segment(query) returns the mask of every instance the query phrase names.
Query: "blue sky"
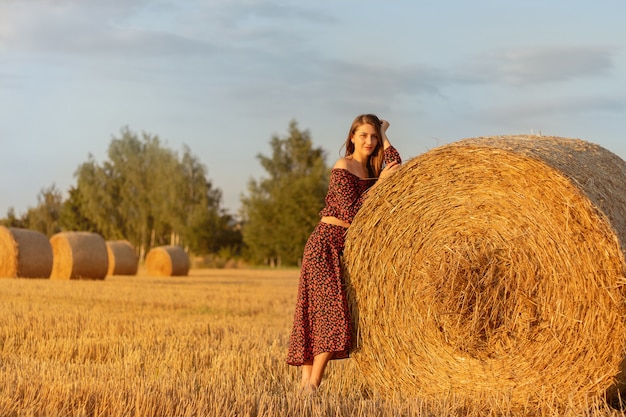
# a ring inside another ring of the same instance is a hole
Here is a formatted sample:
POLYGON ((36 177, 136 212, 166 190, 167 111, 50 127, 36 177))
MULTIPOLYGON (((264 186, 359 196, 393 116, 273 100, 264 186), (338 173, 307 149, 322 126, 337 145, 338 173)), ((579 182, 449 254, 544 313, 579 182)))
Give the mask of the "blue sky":
POLYGON ((353 117, 370 111, 390 121, 389 137, 406 160, 438 146, 469 137, 534 133, 582 139, 599 144, 626 160, 626 2, 621 0, 427 1, 318 0, 314 2, 247 0, 0 0, 0 219, 13 206, 18 216, 37 204, 38 192, 54 184, 65 193, 75 183, 74 172, 91 155, 102 164, 111 140, 123 127, 159 136, 167 147, 180 152, 185 144, 207 166, 209 179, 224 193, 223 206, 235 215, 250 178, 259 179, 265 175, 255 155, 270 155, 269 141, 274 134, 285 136, 289 122, 296 119, 300 128, 309 130, 315 145, 325 149, 329 166, 337 157, 353 117))

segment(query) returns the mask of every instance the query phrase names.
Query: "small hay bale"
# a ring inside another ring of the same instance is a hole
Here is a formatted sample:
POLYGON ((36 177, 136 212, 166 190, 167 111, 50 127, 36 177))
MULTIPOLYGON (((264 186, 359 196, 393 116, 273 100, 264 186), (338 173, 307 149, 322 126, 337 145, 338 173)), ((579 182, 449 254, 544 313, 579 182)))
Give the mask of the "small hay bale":
POLYGON ((106 244, 102 236, 96 233, 88 232, 63 232, 53 235, 50 240, 54 256, 53 265, 51 276, 52 279, 89 279, 100 280, 105 278, 108 270, 108 257, 106 244))
POLYGON ((138 257, 132 245, 126 240, 118 240, 114 241, 106 241, 108 257, 108 266, 107 275, 136 275, 138 268, 138 257))
POLYGON ((45 234, 36 231, 20 228, 16 228, 0 226, 0 277, 11 278, 49 278, 51 273, 53 262, 53 253, 49 240, 45 234))
POLYGON ((624 292, 624 252, 626 248, 626 164, 619 157, 596 145, 581 140, 552 137, 505 136, 467 139, 429 151, 405 163, 390 179, 371 191, 347 233, 344 255, 348 296, 356 332, 354 359, 371 385, 381 393, 436 399, 453 396, 465 404, 508 404, 512 407, 586 407, 599 401, 614 384, 624 355, 626 334, 624 292))
POLYGON ((147 254, 145 263, 148 274, 155 276, 185 276, 188 274, 190 266, 190 261, 188 256, 182 247, 173 245, 166 245, 152 248, 147 254))

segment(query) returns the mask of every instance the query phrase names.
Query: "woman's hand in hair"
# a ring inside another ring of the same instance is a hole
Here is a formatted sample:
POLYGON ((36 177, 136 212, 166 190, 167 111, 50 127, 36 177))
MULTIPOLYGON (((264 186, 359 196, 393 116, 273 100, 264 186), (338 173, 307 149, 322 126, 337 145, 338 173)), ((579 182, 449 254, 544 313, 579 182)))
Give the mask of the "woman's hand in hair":
POLYGON ((386 134, 386 132, 390 125, 389 121, 381 119, 380 120, 381 124, 380 126, 380 130, 382 138, 381 138, 383 142, 383 149, 385 149, 390 146, 390 142, 386 134))
POLYGON ((389 121, 383 119, 379 119, 381 123, 380 130, 381 128, 381 133, 385 133, 388 128, 390 125, 389 121))

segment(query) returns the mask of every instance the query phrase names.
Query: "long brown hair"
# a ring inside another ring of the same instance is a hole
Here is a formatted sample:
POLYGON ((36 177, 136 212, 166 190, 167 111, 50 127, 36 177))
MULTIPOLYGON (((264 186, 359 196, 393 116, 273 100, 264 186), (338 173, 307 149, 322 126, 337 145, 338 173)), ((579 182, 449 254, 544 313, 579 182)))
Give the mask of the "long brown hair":
POLYGON ((375 128, 378 138, 377 144, 374 150, 370 156, 367 164, 368 174, 370 178, 378 178, 382 169, 384 158, 384 146, 380 128, 381 126, 381 121, 375 114, 362 114, 355 118, 350 128, 347 139, 344 145, 346 149, 345 154, 345 158, 351 155, 355 152, 355 147, 352 141, 353 136, 357 129, 364 124, 369 124, 375 128))

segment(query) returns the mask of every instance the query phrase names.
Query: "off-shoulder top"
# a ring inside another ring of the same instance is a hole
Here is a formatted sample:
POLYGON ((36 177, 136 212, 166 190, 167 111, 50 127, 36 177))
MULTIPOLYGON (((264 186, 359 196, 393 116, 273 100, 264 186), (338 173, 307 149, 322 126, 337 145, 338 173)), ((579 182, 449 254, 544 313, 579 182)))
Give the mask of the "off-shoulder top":
MULTIPOLYGON (((332 216, 349 223, 351 223, 358 210, 361 208, 366 191, 375 183, 376 179, 362 179, 346 169, 335 168, 331 170, 328 190, 325 200, 325 206, 320 212, 320 217, 328 216, 332 216)), ((384 160, 386 164, 393 162, 401 163, 401 158, 398 152, 393 146, 389 146, 384 151, 384 160)))

